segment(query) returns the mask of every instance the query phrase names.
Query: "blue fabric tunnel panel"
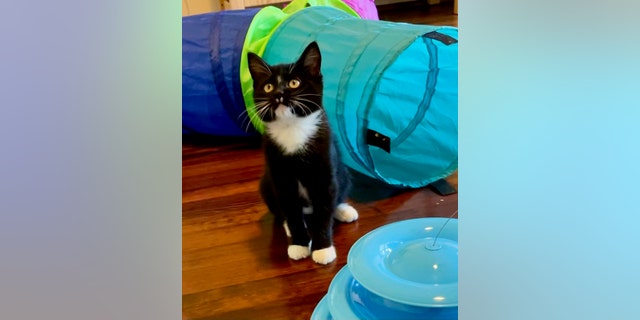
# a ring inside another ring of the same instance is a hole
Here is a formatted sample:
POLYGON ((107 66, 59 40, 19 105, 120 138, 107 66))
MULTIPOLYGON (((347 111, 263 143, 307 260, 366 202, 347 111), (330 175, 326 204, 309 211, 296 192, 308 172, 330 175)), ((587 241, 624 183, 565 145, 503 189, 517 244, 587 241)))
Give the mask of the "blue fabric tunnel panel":
POLYGON ((258 134, 248 120, 240 83, 239 74, 240 61, 246 33, 253 18, 260 9, 248 9, 217 12, 191 16, 183 17, 182 37, 182 113, 183 133, 196 133, 223 136, 246 136, 258 134))
POLYGON ((452 174, 457 168, 457 110, 458 30, 452 27, 429 26, 358 19, 330 7, 310 7, 294 14, 281 24, 271 37, 263 56, 269 64, 293 62, 311 41, 318 41, 322 55, 322 70, 325 85, 323 102, 331 125, 336 134, 345 164, 357 171, 395 186, 421 187, 452 174))

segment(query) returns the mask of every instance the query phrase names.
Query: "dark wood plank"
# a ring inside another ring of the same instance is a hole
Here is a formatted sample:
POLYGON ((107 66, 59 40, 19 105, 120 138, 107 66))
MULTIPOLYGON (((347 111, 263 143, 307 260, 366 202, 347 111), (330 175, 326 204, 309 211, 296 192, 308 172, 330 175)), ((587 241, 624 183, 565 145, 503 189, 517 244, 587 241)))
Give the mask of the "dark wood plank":
MULTIPOLYGON (((350 201, 359 212, 361 218, 352 224, 336 223, 334 239, 338 256, 336 261, 326 266, 318 265, 311 260, 293 261, 286 256, 287 240, 282 226, 276 224, 258 195, 258 181, 262 172, 263 158, 257 139, 232 139, 204 137, 187 138, 183 142, 183 213, 182 217, 183 277, 183 319, 309 319, 317 303, 326 293, 333 277, 346 263, 348 252, 354 242, 371 230, 392 222, 413 218, 437 216, 445 218, 458 210, 458 195, 441 196, 426 188, 414 190, 398 190, 355 176, 354 196, 350 201)), ((386 20, 416 23, 457 25, 457 16, 452 14, 452 2, 435 8, 420 10, 397 8, 381 9, 380 16, 386 20)), ((446 180, 457 188, 457 172, 446 180)))
POLYGON ((453 1, 442 0, 440 5, 428 5, 426 0, 420 0, 416 1, 412 1, 386 5, 378 7, 380 20, 412 23, 416 24, 437 25, 458 26, 458 16, 453 13, 453 1))

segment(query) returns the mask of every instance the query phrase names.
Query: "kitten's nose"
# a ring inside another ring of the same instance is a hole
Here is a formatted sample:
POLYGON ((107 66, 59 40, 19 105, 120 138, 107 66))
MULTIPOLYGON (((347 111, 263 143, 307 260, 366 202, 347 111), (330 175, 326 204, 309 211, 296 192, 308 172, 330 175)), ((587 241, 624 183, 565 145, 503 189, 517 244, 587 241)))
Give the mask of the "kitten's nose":
POLYGON ((276 102, 281 103, 283 103, 284 99, 283 96, 279 96, 281 97, 277 97, 276 100, 275 98, 276 102))

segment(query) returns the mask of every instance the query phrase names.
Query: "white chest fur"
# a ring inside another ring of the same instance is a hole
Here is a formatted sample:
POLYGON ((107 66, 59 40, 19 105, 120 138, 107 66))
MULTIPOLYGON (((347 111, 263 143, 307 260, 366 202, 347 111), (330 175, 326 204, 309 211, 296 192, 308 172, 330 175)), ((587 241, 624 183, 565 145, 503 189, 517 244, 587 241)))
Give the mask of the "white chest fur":
POLYGON ((320 121, 320 110, 319 110, 305 117, 297 117, 293 114, 289 114, 282 116, 278 116, 276 120, 266 124, 266 132, 283 150, 285 154, 294 154, 303 151, 310 140, 317 132, 320 121))

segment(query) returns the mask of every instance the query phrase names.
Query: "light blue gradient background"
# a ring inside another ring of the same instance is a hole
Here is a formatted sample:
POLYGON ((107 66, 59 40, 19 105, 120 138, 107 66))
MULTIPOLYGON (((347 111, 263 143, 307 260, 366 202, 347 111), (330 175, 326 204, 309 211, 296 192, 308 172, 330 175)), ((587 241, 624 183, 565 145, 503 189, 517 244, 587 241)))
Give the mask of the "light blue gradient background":
POLYGON ((640 285, 640 266, 638 250, 640 246, 640 211, 637 207, 640 155, 640 35, 639 3, 627 0, 612 2, 556 1, 460 1, 459 90, 459 168, 460 246, 459 273, 460 319, 520 320, 527 319, 639 319, 640 315, 638 300, 640 285))
POLYGON ((181 76, 181 8, 177 1, 171 3, 144 1, 69 1, 37 2, 3 1, 0 5, 0 37, 2 44, 0 51, 0 158, 0 319, 179 319, 181 314, 181 195, 181 76))

